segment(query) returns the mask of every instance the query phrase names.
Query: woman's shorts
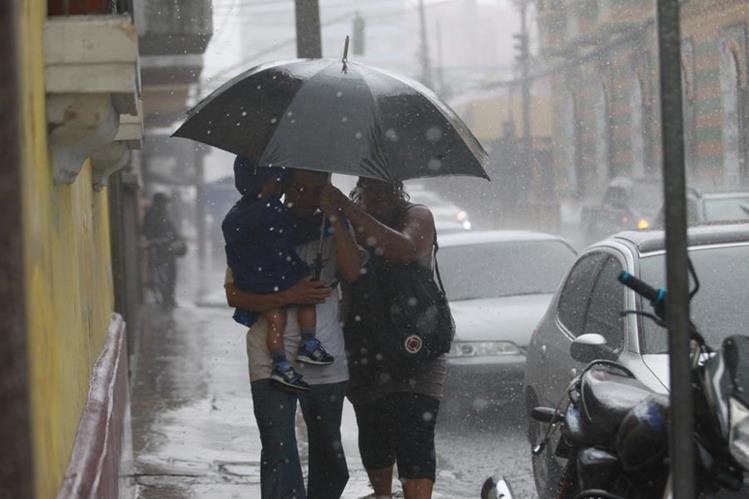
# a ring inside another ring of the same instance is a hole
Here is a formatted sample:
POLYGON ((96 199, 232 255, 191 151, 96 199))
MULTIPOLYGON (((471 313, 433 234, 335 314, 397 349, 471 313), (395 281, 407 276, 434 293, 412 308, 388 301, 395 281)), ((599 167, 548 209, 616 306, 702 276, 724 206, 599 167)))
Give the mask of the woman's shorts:
POLYGON ((365 469, 383 469, 391 466, 397 462, 399 479, 412 479, 427 478, 434 481, 436 471, 435 432, 436 420, 439 408, 439 400, 422 394, 407 392, 390 393, 374 402, 354 405, 358 427, 360 453, 365 469))

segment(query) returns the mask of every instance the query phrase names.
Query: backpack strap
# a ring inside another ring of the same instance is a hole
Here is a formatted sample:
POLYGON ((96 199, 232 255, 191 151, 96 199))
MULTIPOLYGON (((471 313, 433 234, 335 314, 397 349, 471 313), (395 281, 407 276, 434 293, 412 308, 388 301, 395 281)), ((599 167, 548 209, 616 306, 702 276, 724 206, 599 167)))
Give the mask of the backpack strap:
POLYGON ((436 227, 435 230, 433 245, 434 247, 433 256, 433 260, 434 272, 437 278, 438 283, 442 294, 446 296, 446 294, 440 272, 439 267, 437 260, 437 253, 439 249, 439 245, 437 240, 436 227))
MULTIPOLYGON (((437 282, 443 295, 446 295, 437 260, 437 253, 439 249, 439 246, 437 238, 436 228, 435 226, 433 245, 434 250, 432 254, 433 273, 437 278, 437 282)), ((429 209, 427 205, 421 204, 416 204, 410 203, 405 207, 404 212, 406 212, 415 207, 423 207, 429 209)))

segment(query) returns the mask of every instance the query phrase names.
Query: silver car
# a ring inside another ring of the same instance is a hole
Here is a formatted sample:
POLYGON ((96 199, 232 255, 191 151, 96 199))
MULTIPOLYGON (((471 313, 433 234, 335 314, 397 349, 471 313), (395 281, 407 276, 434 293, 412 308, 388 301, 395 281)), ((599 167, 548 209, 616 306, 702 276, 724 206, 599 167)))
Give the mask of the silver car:
MULTIPOLYGON (((547 312, 532 336, 528 350, 525 390, 525 403, 528 410, 539 405, 555 407, 562 397, 569 382, 584 365, 570 358, 570 347, 577 337, 583 334, 599 334, 606 340, 598 353, 600 358, 615 359, 630 369, 641 382, 656 392, 668 392, 668 342, 665 330, 638 315, 621 315, 624 310, 650 311, 650 306, 618 282, 617 277, 624 270, 657 287, 665 287, 665 244, 663 231, 632 232, 621 233, 591 246, 579 257, 551 302, 547 312)), ((689 253, 701 283, 700 291, 692 302, 692 318, 709 345, 718 346, 724 337, 734 334, 746 334, 749 327, 749 224, 697 227, 689 230, 689 253)), ((548 445, 544 454, 532 458, 538 494, 545 498, 550 483, 557 482, 561 464, 553 454, 555 445, 548 445)), ((528 435, 532 446, 540 440, 540 424, 531 420, 528 435)))
POLYGON ((469 232, 441 236, 438 260, 450 305, 456 324, 456 335, 451 351, 448 355, 448 376, 444 408, 450 412, 469 409, 478 410, 501 403, 509 397, 507 388, 521 393, 526 356, 525 352, 531 333, 546 309, 553 294, 565 273, 575 258, 575 252, 565 240, 553 235, 523 231, 490 231, 486 232, 469 232))

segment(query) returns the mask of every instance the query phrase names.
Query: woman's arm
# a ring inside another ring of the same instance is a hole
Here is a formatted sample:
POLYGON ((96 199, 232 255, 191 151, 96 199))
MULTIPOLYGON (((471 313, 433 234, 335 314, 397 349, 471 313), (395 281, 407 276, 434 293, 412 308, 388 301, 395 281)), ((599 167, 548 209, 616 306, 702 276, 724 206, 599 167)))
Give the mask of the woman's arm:
POLYGON ((225 287, 227 302, 229 306, 259 313, 291 305, 310 304, 321 303, 332 294, 332 290, 310 276, 300 281, 288 289, 274 293, 262 294, 244 292, 237 289, 233 282, 226 282, 225 287))
POLYGON ((415 206, 407 211, 401 230, 394 230, 379 222, 360 207, 344 196, 345 200, 340 202, 345 215, 353 225, 357 238, 362 244, 379 249, 386 260, 398 262, 409 262, 418 260, 430 254, 435 236, 434 222, 431 212, 425 207, 415 206))

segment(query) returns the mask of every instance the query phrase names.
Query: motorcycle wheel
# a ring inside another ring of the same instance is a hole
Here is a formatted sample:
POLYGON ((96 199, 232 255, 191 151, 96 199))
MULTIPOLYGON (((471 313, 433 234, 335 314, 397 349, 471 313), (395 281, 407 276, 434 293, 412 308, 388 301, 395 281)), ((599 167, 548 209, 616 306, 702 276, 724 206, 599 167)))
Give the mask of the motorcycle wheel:
MULTIPOLYGON (((538 455, 532 454, 532 464, 534 479, 539 498, 554 498, 559 497, 560 487, 560 481, 562 477, 563 470, 554 457, 554 453, 553 446, 547 445, 543 452, 538 455)), ((528 431, 529 439, 532 444, 532 448, 540 442, 543 437, 543 430, 539 422, 531 420, 528 431)))

